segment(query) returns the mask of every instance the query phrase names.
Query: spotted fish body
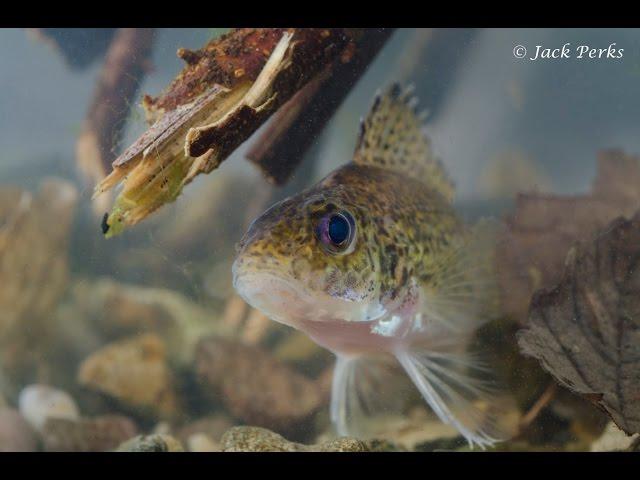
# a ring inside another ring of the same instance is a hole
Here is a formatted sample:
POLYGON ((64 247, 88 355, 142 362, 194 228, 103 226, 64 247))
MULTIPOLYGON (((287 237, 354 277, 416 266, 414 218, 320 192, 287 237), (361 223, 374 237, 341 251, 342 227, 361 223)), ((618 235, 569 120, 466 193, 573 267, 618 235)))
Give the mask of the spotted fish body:
POLYGON ((465 355, 464 348, 472 331, 487 319, 493 297, 488 236, 482 229, 469 230, 458 218, 451 204, 454 189, 439 161, 433 155, 412 97, 395 85, 377 97, 362 127, 353 161, 330 174, 318 184, 271 207, 251 225, 239 245, 234 268, 234 286, 247 301, 273 319, 303 331, 337 356, 330 413, 340 435, 352 433, 365 412, 366 373, 375 362, 368 360, 381 354, 397 359, 439 418, 455 426, 470 442, 484 447, 497 439, 494 419, 480 411, 476 404, 490 393, 485 383, 472 377, 478 365, 465 355))

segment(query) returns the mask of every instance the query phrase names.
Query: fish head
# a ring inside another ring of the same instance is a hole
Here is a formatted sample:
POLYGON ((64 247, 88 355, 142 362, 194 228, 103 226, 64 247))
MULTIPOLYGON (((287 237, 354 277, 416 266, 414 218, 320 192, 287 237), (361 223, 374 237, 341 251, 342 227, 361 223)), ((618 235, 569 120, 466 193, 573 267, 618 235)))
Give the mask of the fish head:
POLYGON ((378 301, 381 283, 379 275, 379 252, 367 236, 368 224, 365 205, 359 204, 343 185, 335 185, 328 188, 314 189, 284 200, 271 207, 253 222, 237 247, 238 254, 233 266, 234 287, 247 302, 273 319, 288 325, 297 326, 306 321, 365 321, 374 319, 381 314, 381 306, 378 301))

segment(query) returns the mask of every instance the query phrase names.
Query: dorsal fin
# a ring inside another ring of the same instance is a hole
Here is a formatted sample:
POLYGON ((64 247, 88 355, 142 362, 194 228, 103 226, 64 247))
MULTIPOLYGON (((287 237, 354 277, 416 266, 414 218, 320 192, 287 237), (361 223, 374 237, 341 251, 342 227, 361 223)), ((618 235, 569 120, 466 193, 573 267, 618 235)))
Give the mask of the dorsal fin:
POLYGON ((393 84, 384 92, 377 95, 366 119, 362 120, 360 133, 353 161, 362 165, 372 165, 399 172, 420 180, 442 194, 448 201, 453 198, 454 188, 441 163, 433 154, 429 140, 425 133, 422 116, 416 110, 417 99, 411 96, 412 88, 403 89, 397 84, 393 84))

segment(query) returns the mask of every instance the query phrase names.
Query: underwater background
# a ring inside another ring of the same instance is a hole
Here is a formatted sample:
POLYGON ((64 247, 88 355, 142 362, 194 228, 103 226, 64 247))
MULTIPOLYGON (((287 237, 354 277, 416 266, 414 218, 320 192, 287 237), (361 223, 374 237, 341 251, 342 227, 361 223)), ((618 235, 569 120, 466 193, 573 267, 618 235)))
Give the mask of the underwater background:
MULTIPOLYGON (((360 124, 377 90, 395 81, 414 85, 421 107, 428 109, 427 128, 435 149, 456 185, 456 210, 470 222, 487 215, 504 220, 521 244, 504 249, 502 276, 509 297, 503 318, 482 328, 475 339, 489 350, 491 361, 517 402, 504 418, 515 426, 513 438, 493 448, 500 450, 619 450, 639 448, 633 425, 640 416, 640 405, 605 404, 563 384, 534 352, 518 345, 518 331, 526 327, 533 292, 560 284, 568 250, 574 241, 586 241, 620 215, 630 219, 640 206, 634 180, 640 178, 638 122, 640 107, 640 29, 397 29, 312 144, 286 184, 273 187, 245 157, 252 142, 243 142, 215 172, 197 177, 177 199, 114 238, 105 239, 92 197, 93 187, 76 165, 77 145, 113 32, 68 30, 49 32, 59 43, 74 46, 63 53, 32 30, 0 29, 0 337, 0 451, 28 450, 63 451, 152 450, 222 451, 243 450, 468 450, 468 446, 452 427, 442 425, 413 392, 395 384, 382 394, 402 397, 402 410, 375 439, 336 439, 329 420, 328 404, 333 357, 301 333, 274 322, 250 307, 233 291, 231 271, 236 245, 250 222, 269 205, 312 184, 351 159, 360 124), (566 43, 604 48, 614 42, 625 51, 620 59, 517 59, 513 47, 524 44, 532 56, 537 44, 557 48, 566 43), (546 229, 543 236, 532 237, 529 232, 546 229)), ((119 154, 148 128, 140 103, 144 94, 158 95, 169 85, 185 63, 175 55, 178 47, 196 49, 229 29, 163 29, 155 29, 150 59, 126 114, 122 139, 113 146, 119 154)), ((622 381, 623 387, 638 392, 638 374, 622 381)), ((627 330, 637 336, 639 318, 627 330)), ((640 352, 628 354, 637 363, 640 352)))

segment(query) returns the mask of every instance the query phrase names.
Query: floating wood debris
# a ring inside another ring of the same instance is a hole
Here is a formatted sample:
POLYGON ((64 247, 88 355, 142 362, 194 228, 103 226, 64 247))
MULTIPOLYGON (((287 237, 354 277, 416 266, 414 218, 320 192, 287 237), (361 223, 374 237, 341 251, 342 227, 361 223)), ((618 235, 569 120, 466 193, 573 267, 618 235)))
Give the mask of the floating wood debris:
POLYGON ((326 70, 336 63, 350 63, 355 53, 377 35, 376 53, 391 31, 347 29, 238 29, 213 41, 197 52, 180 48, 178 54, 188 65, 159 98, 144 97, 143 104, 149 121, 154 122, 151 128, 113 162, 113 170, 95 189, 95 197, 122 183, 122 188, 105 222, 106 237, 110 237, 139 222, 164 204, 175 200, 185 186, 201 173, 208 173, 215 169, 280 107, 318 75, 327 75, 326 70))

